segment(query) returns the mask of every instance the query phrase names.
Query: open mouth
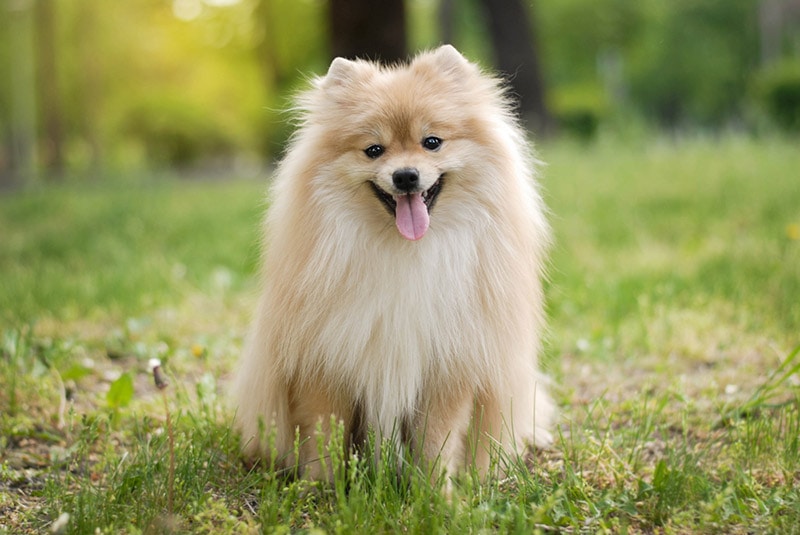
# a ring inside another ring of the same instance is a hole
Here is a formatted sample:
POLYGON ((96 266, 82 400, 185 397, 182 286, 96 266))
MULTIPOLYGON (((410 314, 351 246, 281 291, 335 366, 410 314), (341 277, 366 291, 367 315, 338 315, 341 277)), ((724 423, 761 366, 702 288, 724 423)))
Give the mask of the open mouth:
MULTIPOLYGON (((398 195, 393 195, 387 192, 371 181, 369 183, 372 188, 375 195, 382 203, 387 210, 392 216, 396 216, 397 204, 397 198, 408 194, 398 195)), ((444 176, 442 174, 431 187, 421 193, 421 198, 429 214, 432 209, 442 188, 444 176)))
POLYGON ((403 237, 409 240, 416 241, 423 237, 428 228, 430 219, 429 215, 441 191, 444 175, 441 175, 437 181, 427 190, 395 195, 390 194, 370 180, 370 184, 376 197, 380 200, 389 213, 395 217, 396 226, 403 237))

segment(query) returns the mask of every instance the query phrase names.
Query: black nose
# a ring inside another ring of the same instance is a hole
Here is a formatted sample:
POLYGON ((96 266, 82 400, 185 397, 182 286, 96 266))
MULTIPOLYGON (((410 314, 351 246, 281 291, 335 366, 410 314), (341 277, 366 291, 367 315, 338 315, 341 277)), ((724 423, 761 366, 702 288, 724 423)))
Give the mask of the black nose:
POLYGON ((416 189, 419 183, 419 171, 415 168, 401 168, 393 172, 392 179, 394 186, 399 190, 405 192, 410 192, 416 189))

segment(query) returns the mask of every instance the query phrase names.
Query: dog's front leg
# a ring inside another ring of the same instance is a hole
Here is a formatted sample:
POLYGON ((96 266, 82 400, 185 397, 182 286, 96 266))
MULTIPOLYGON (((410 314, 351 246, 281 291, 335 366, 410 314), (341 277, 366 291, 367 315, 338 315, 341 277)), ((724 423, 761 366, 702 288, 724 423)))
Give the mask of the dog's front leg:
MULTIPOLYGON (((295 448, 299 456, 296 461, 304 478, 315 480, 325 480, 332 481, 334 467, 331 461, 331 448, 336 446, 332 444, 333 422, 341 422, 344 426, 347 418, 337 408, 333 398, 321 388, 306 385, 290 389, 290 419, 296 431, 295 438, 298 442, 295 448)), ((346 448, 348 444, 340 444, 346 448)), ((345 453, 343 448, 341 455, 345 453)))
POLYGON ((416 449, 421 455, 421 460, 428 466, 433 481, 443 472, 450 476, 465 466, 465 443, 474 403, 473 391, 459 392, 438 393, 433 396, 419 415, 419 422, 417 426, 416 449))

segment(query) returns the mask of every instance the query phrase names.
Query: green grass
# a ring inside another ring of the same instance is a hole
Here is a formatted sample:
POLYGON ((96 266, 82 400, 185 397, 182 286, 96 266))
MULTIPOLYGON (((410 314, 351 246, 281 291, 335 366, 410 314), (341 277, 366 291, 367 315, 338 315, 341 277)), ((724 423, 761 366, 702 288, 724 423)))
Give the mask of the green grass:
POLYGON ((99 313, 131 314, 175 301, 192 291, 208 292, 216 285, 241 287, 253 270, 258 256, 258 222, 263 205, 263 185, 253 182, 199 183, 148 182, 143 185, 104 188, 100 186, 25 192, 0 199, 0 235, 4 236, 0 250, 0 310, 4 320, 26 322, 46 314, 64 320, 99 313))
POLYGON ((467 473, 456 478, 449 498, 418 469, 407 467, 402 485, 393 474, 397 460, 389 459, 380 467, 334 458, 336 485, 287 480, 264 469, 247 470, 240 461, 224 395, 254 303, 259 220, 263 204, 263 183, 243 181, 188 183, 151 181, 137 186, 79 186, 6 194, 0 204, 0 533, 47 532, 64 512, 70 515, 61 533, 413 532, 530 532, 697 533, 800 532, 800 352, 800 155, 795 140, 730 138, 674 141, 652 140, 629 144, 603 140, 591 146, 557 142, 538 148, 547 165, 542 180, 556 237, 548 286, 550 328, 544 361, 555 382, 561 413, 556 447, 520 462, 512 460, 509 478, 484 482, 467 473), (154 356, 162 360, 171 384, 162 392, 155 387, 147 363, 154 356))

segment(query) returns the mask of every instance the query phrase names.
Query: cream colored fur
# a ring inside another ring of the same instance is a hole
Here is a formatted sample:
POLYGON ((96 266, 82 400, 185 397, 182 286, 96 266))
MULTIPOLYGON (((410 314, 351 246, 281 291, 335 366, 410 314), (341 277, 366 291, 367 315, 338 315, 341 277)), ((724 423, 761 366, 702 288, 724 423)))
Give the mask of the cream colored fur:
POLYGON ((543 204, 534 184, 534 165, 525 136, 515 121, 498 81, 484 74, 449 45, 416 57, 409 65, 386 68, 368 62, 337 59, 300 99, 301 124, 275 177, 265 229, 263 290, 234 389, 238 404, 236 416, 248 457, 268 457, 272 435, 279 465, 299 461, 307 477, 321 477, 315 430, 328 434, 332 414, 354 433, 359 426, 354 411, 358 406, 364 423, 381 438, 404 439, 422 461, 441 459, 442 467, 451 472, 472 463, 485 472, 493 444, 511 455, 521 453, 527 445, 545 446, 551 442, 550 426, 554 410, 536 363, 544 323, 541 279, 548 236, 543 204), (392 171, 404 167, 418 168, 423 190, 443 175, 444 185, 430 216, 430 229, 419 241, 408 241, 399 234, 391 215, 372 192, 369 180, 389 191, 392 171), (438 136, 444 144, 434 153, 419 144, 427 136, 438 136), (375 143, 387 147, 383 156, 372 160, 363 151, 375 143), (297 460, 292 455, 296 432, 304 442, 297 460), (412 429, 412 436, 397 437, 400 423, 412 429))

